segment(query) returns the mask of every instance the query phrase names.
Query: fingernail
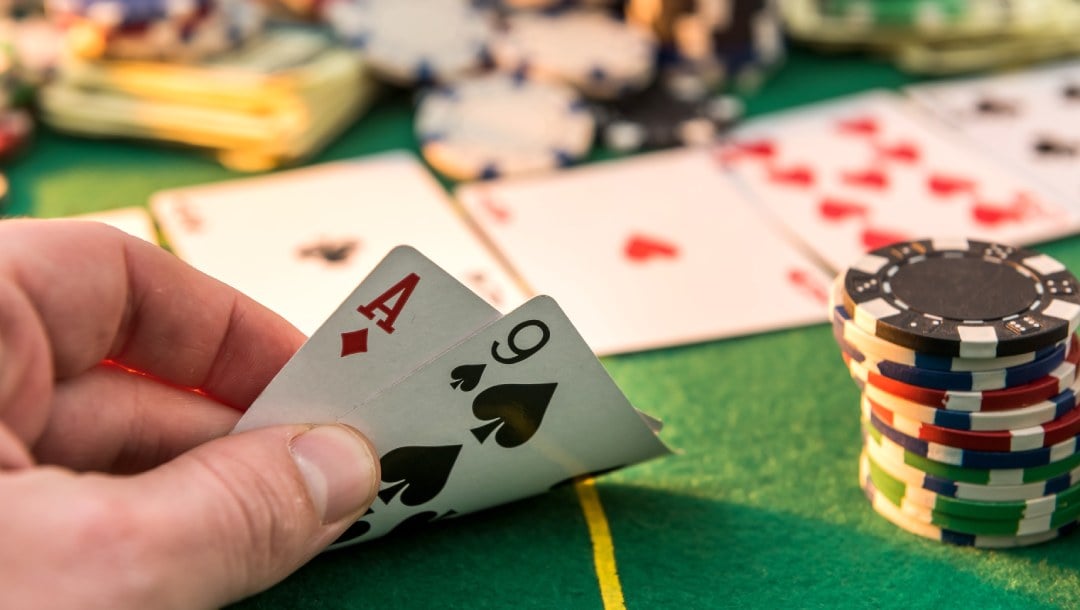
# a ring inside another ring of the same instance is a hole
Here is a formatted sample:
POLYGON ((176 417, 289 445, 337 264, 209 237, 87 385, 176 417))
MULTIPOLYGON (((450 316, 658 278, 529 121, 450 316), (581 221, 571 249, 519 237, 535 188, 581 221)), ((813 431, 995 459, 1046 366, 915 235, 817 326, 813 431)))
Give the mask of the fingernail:
POLYGON ((332 523, 359 512, 373 501, 377 488, 375 458, 368 443, 358 435, 342 426, 328 425, 313 428, 292 440, 291 451, 294 460, 305 481, 311 498, 324 523, 332 523))

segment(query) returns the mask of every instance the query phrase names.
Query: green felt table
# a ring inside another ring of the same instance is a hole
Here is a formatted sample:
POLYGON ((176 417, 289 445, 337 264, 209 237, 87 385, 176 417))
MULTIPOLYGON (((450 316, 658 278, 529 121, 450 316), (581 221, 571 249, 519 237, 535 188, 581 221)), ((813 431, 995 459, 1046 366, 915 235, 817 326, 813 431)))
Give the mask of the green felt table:
MULTIPOLYGON (((915 537, 884 521, 871 510, 857 483, 859 436, 858 393, 845 371, 826 324, 805 328, 604 359, 609 372, 637 406, 666 421, 663 437, 679 454, 602 477, 596 487, 610 527, 626 608, 784 607, 1080 607, 1080 536, 1022 550, 984 551, 953 547, 915 537)), ((242 608, 360 608, 417 607, 603 608, 587 524, 573 488, 567 488, 422 531, 323 555, 274 588, 238 605, 242 608)), ((157 189, 227 179, 235 176, 195 153, 132 143, 73 139, 44 131, 29 154, 8 170, 14 188, 8 212, 48 217, 143 203, 157 189)), ((898 87, 909 79, 883 62, 847 57, 821 57, 797 50, 784 69, 748 102, 749 113, 756 114, 872 87, 898 87)), ((414 148, 407 95, 390 96, 315 161, 339 159, 395 148, 414 148)), ((1039 247, 1080 271, 1080 237, 1039 247)), ((731 299, 739 299, 742 286, 726 286, 731 299)))

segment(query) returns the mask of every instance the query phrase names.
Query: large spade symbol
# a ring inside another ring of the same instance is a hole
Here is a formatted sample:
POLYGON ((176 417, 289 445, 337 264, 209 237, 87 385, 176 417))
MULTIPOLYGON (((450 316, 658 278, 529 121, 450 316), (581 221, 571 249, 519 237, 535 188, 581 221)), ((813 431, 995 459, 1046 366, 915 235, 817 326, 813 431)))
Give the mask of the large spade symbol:
POLYGON ((503 448, 513 448, 521 445, 530 439, 540 426, 553 394, 558 384, 553 382, 540 384, 506 384, 493 386, 480 393, 473 402, 473 414, 480 420, 494 420, 471 431, 482 444, 492 432, 498 429, 494 439, 503 448))
POLYGON ((400 492, 401 503, 410 506, 418 506, 431 500, 441 492, 447 481, 462 447, 460 444, 450 446, 408 446, 395 449, 389 452, 381 458, 382 472, 382 482, 394 484, 377 493, 384 503, 388 503, 400 492))

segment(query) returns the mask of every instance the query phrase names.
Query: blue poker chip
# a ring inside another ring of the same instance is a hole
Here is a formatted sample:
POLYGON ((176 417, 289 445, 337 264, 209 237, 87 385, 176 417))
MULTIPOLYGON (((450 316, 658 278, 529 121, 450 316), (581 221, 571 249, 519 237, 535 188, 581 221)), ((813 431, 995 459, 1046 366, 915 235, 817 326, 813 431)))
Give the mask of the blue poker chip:
POLYGON ((836 335, 834 326, 834 337, 843 351, 865 368, 882 376, 911 385, 946 391, 980 391, 1004 389, 1023 385, 1047 376, 1065 360, 1067 348, 1064 343, 1049 349, 1037 360, 997 370, 977 371, 957 371, 929 369, 877 358, 863 353, 846 341, 842 335, 836 335))
POLYGON ((1076 279, 1063 264, 1046 255, 1018 247, 965 239, 929 239, 899 243, 864 254, 844 275, 843 305, 856 325, 868 333, 919 352, 944 356, 991 358, 1037 351, 1071 336, 1080 322, 1080 292, 1076 279))
POLYGON ((912 453, 941 463, 968 468, 987 469, 1017 469, 1043 466, 1060 461, 1077 453, 1080 436, 1075 436, 1049 447, 1011 452, 998 452, 964 449, 938 444, 909 436, 894 428, 878 416, 877 412, 870 410, 868 402, 863 401, 864 418, 869 421, 870 425, 888 439, 912 453))

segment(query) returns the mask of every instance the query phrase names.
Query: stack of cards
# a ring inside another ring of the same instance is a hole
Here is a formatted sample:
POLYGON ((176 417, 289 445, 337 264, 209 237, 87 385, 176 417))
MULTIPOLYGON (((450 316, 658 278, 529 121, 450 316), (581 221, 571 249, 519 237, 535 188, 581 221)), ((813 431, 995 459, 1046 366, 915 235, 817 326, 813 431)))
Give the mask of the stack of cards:
POLYGON ((96 137, 130 137, 183 144, 208 149, 226 166, 239 171, 263 170, 305 159, 319 151, 367 108, 379 91, 359 55, 335 47, 322 32, 304 28, 275 28, 240 49, 196 65, 155 62, 66 60, 58 79, 40 92, 42 118, 58 130, 96 137))
POLYGON ((376 447, 382 463, 382 484, 374 506, 337 543, 361 542, 401 529, 468 513, 546 491, 577 476, 614 469, 668 453, 658 436, 659 422, 633 409, 553 299, 539 296, 504 317, 482 299, 411 247, 400 247, 393 250, 352 293, 287 364, 240 420, 237 431, 281 423, 346 423, 362 431, 376 447))

